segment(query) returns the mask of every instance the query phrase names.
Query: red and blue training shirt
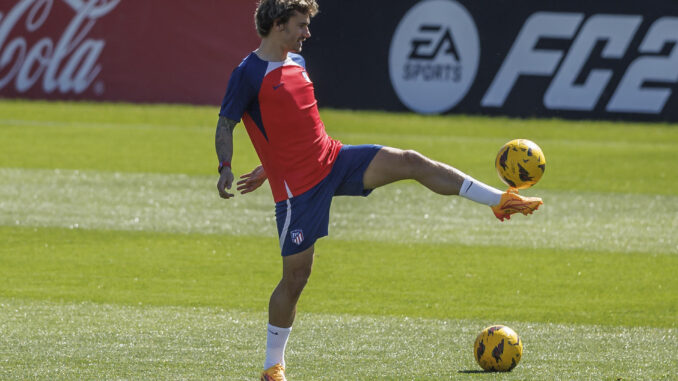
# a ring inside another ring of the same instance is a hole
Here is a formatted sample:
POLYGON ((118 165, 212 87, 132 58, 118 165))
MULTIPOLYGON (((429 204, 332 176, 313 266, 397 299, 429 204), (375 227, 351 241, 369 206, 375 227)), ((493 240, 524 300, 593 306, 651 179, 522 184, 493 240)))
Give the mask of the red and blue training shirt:
POLYGON ((314 87, 305 69, 304 59, 299 54, 289 53, 285 61, 279 62, 271 62, 260 59, 255 53, 250 53, 231 74, 225 96, 222 103, 220 115, 235 121, 243 120, 245 127, 268 177, 275 202, 279 202, 303 193, 313 187, 329 174, 342 146, 341 142, 332 138, 327 134, 320 118, 314 93, 314 87))

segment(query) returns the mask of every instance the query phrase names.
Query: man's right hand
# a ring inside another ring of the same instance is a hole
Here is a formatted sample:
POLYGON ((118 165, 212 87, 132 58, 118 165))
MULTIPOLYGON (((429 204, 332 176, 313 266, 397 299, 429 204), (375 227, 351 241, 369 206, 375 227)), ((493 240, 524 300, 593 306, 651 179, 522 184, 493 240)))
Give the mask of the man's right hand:
POLYGON ((247 174, 243 174, 237 184, 237 190, 244 194, 252 192, 258 188, 266 181, 267 177, 266 173, 262 165, 259 165, 251 172, 247 174))
POLYGON ((222 168, 221 174, 219 180, 217 184, 217 188, 219 192, 220 198, 228 199, 234 196, 234 194, 227 192, 226 189, 230 190, 233 182, 234 178, 231 168, 226 166, 222 168))

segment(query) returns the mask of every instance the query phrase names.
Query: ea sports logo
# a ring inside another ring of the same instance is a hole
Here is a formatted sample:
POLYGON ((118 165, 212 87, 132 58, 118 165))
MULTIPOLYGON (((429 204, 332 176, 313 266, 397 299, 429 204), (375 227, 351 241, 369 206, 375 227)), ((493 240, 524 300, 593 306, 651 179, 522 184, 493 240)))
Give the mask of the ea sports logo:
POLYGON ((465 97, 473 83, 478 69, 480 50, 478 33, 474 22, 470 14, 461 4, 451 0, 431 0, 420 2, 408 11, 397 27, 390 46, 389 63, 389 71, 392 84, 400 100, 411 110, 422 113, 440 113, 450 110, 465 97))

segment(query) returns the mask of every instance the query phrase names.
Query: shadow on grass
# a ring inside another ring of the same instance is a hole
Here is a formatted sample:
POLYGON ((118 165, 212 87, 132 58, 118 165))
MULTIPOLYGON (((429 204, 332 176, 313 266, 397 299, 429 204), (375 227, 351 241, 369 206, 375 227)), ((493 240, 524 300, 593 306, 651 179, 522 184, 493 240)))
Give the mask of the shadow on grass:
POLYGON ((482 370, 459 370, 458 373, 463 374, 493 374, 493 372, 489 372, 482 370))

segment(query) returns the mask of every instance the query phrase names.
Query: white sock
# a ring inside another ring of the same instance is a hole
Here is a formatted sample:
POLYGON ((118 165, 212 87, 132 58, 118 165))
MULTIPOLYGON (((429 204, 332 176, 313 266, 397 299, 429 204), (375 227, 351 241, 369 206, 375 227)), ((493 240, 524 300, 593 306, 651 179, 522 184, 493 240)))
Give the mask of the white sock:
POLYGON ((481 182, 467 175, 462 185, 459 194, 461 196, 476 202, 490 206, 499 205, 503 192, 495 188, 481 182))
POLYGON ((288 338, 292 328, 284 328, 276 327, 268 323, 266 358, 264 366, 265 371, 276 364, 280 364, 285 367, 284 353, 288 338))

